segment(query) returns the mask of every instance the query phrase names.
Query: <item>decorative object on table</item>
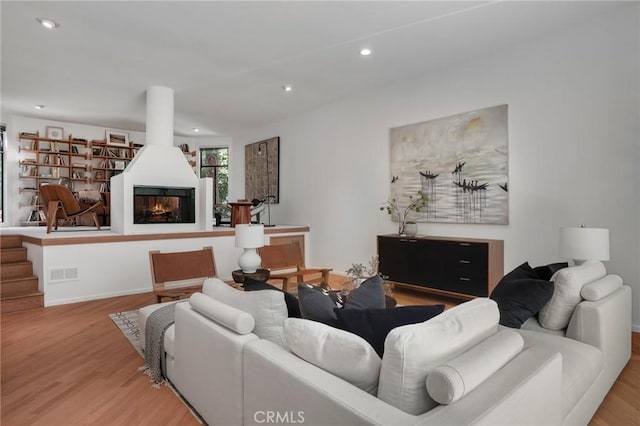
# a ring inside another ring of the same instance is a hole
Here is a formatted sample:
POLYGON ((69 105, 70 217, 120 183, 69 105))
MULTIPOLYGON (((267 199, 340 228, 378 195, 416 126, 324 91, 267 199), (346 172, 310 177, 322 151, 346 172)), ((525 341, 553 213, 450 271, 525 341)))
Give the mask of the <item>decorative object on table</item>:
POLYGON ((249 279, 256 281, 260 281, 265 282, 269 279, 270 271, 266 269, 262 269, 258 268, 255 273, 244 273, 241 269, 232 271, 232 277, 235 283, 241 284, 246 282, 249 279))
POLYGON ((279 202, 279 137, 275 137, 250 144, 245 146, 245 196, 251 200, 255 199, 267 202, 268 222, 265 226, 272 226, 270 215, 270 204, 279 202))
MULTIPOLYGON (((431 198, 429 206, 415 217, 417 222, 481 223, 494 224, 508 224, 508 105, 501 105, 390 129, 390 145, 391 198, 405 200, 406 195, 420 190, 431 198)), ((399 206, 404 208, 406 201, 399 206)))
POLYGON ((106 144, 115 146, 128 147, 129 145, 129 137, 128 133, 114 130, 106 130, 105 132, 106 140, 106 144))
POLYGON ((251 221, 251 208, 252 204, 246 200, 239 200, 236 202, 228 203, 231 208, 231 219, 230 226, 235 227, 239 224, 249 224, 251 221))
POLYGON ((256 249, 264 246, 264 226, 261 224, 240 224, 235 226, 235 246, 245 250, 238 260, 238 263, 241 269, 245 273, 255 273, 261 264, 261 258, 256 249))
POLYGON ((392 216, 392 220, 396 219, 398 222, 398 235, 403 236, 407 236, 406 228, 408 219, 413 212, 418 213, 428 206, 428 196, 420 191, 418 191, 417 196, 409 195, 407 205, 400 204, 396 198, 386 201, 380 208, 381 211, 386 210, 388 214, 392 216))
POLYGON ((607 261, 610 259, 609 246, 609 230, 602 228, 587 228, 583 226, 579 227, 566 227, 560 229, 559 242, 559 253, 561 257, 574 260, 574 264, 579 265, 588 260, 594 260, 607 261))
POLYGON ((379 273, 379 259, 377 255, 371 257, 367 266, 361 263, 352 263, 351 267, 344 272, 351 276, 351 280, 344 282, 342 292, 345 295, 358 288, 362 282, 371 277, 376 276, 380 276, 383 281, 383 291, 386 297, 393 298, 393 289, 394 285, 379 273))
POLYGON ((52 126, 46 126, 46 138, 51 139, 63 139, 64 135, 64 130, 62 127, 52 126))

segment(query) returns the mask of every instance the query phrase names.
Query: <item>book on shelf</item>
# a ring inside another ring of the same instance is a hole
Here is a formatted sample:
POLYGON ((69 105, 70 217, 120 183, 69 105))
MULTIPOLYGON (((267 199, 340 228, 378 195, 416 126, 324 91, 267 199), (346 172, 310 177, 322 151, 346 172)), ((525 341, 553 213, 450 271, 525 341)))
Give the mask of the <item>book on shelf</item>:
POLYGON ((44 211, 45 210, 38 210, 39 220, 41 221, 45 221, 47 220, 46 215, 44 211))

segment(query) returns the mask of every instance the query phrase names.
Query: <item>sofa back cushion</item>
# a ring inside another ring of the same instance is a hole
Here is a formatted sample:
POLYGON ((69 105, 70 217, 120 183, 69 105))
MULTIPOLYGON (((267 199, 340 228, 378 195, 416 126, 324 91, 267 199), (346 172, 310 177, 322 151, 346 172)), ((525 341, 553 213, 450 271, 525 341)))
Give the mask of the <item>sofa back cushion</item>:
POLYGON ((377 389, 381 360, 369 343, 362 338, 352 333, 312 320, 290 318, 285 321, 284 331, 290 350, 299 357, 375 396, 377 389))
POLYGON ((452 308, 425 322, 396 328, 387 335, 378 388, 378 398, 410 414, 416 415, 426 412, 438 404, 428 395, 425 384, 428 374, 437 367, 456 357, 496 332, 499 319, 499 311, 495 301, 485 298, 478 298, 452 308))
POLYGON ((545 328, 552 330, 561 330, 566 328, 576 307, 582 300, 581 291, 583 286, 589 283, 599 279, 606 275, 606 270, 604 264, 599 261, 588 261, 583 264, 561 269, 555 273, 551 280, 554 282, 554 291, 550 301, 541 309, 538 316, 540 324, 545 328))
POLYGON ((246 292, 238 290, 228 285, 216 278, 208 278, 203 285, 203 293, 226 304, 252 315, 255 321, 255 326, 253 332, 259 337, 263 339, 269 340, 285 348, 287 348, 283 327, 284 323, 288 316, 288 312, 283 293, 279 291, 271 290, 267 290, 256 292, 246 292))

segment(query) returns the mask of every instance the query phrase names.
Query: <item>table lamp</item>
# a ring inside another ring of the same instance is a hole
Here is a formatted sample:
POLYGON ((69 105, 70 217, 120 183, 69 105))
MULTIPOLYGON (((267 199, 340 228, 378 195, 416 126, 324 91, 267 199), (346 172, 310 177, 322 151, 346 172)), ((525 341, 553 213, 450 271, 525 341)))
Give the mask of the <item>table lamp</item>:
POLYGON ((559 253, 561 257, 572 259, 577 266, 588 260, 595 260, 606 261, 610 259, 609 248, 609 230, 601 228, 587 228, 583 226, 581 227, 568 227, 560 229, 559 248, 559 253))
POLYGON ((235 228, 235 246, 244 249, 243 254, 239 257, 238 262, 241 269, 244 273, 252 273, 256 272, 261 263, 261 259, 255 248, 264 247, 264 226, 261 224, 238 224, 235 228))

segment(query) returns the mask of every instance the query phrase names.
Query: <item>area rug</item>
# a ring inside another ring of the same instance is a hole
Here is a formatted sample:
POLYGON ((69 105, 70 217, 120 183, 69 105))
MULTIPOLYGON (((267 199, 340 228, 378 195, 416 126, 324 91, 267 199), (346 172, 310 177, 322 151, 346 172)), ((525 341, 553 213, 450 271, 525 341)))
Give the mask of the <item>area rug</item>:
MULTIPOLYGON (((133 311, 126 311, 109 314, 109 317, 120 330, 124 336, 143 359, 144 359, 144 355, 141 349, 139 337, 140 332, 138 320, 138 314, 137 309, 133 311)), ((200 416, 173 386, 170 382, 166 381, 167 385, 188 409, 196 420, 201 424, 206 424, 200 416)))
POLYGON ((143 359, 144 355, 140 347, 139 333, 140 333, 138 321, 138 316, 137 311, 133 311, 117 312, 118 313, 108 314, 111 319, 116 325, 134 348, 143 359))

